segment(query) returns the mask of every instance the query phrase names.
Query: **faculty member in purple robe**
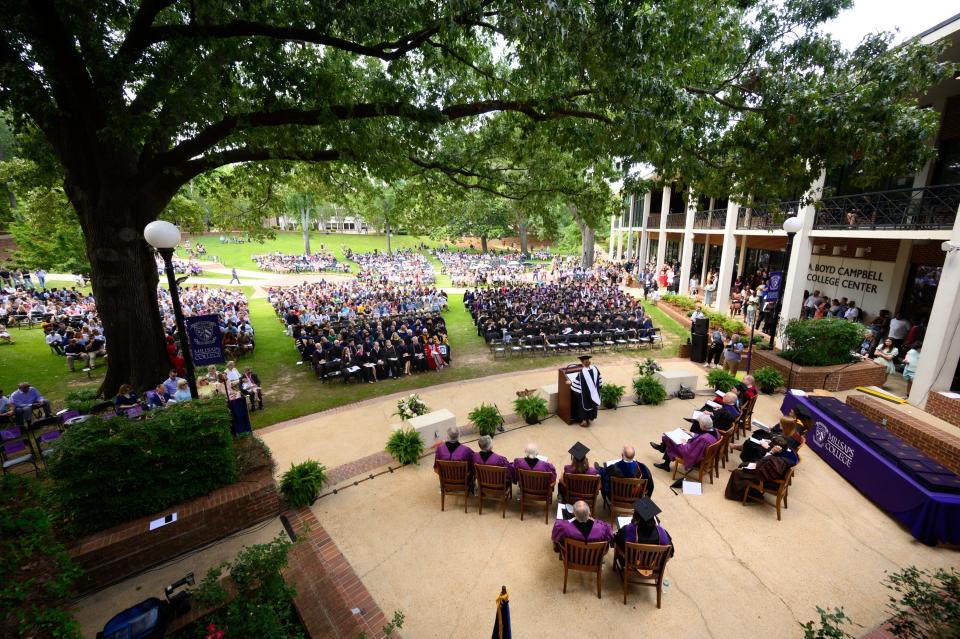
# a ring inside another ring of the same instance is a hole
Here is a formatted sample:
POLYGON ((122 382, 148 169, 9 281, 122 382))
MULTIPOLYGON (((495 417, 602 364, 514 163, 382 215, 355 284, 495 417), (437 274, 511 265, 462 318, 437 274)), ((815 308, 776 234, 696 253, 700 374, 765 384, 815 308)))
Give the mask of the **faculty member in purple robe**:
POLYGON ((527 444, 524 457, 516 458, 513 463, 514 471, 514 482, 519 483, 519 470, 531 470, 541 472, 548 472, 552 475, 551 484, 555 484, 556 480, 556 472, 555 467, 551 464, 538 458, 539 452, 539 447, 533 442, 527 444))
POLYGON ((435 457, 435 471, 438 465, 436 461, 467 461, 470 466, 472 475, 472 466, 474 459, 474 452, 468 447, 459 442, 460 431, 458 427, 454 426, 447 429, 447 440, 436 448, 435 457))
POLYGON ((497 466, 507 468, 506 478, 508 483, 514 481, 514 472, 512 466, 507 458, 492 451, 492 437, 485 435, 479 438, 478 442, 479 452, 473 454, 473 462, 474 466, 482 465, 497 466))
POLYGON ((583 501, 578 501, 573 505, 574 515, 573 520, 558 519, 555 523, 551 536, 555 551, 562 554, 564 540, 568 538, 584 542, 605 542, 609 544, 613 542, 613 534, 610 525, 605 521, 592 518, 588 504, 583 501))
POLYGON ((713 426, 713 419, 705 413, 698 416, 699 433, 693 434, 692 438, 682 444, 678 444, 664 434, 661 443, 650 442, 651 447, 663 454, 663 462, 654 465, 664 471, 670 471, 670 461, 680 458, 685 468, 692 468, 700 461, 708 447, 719 440, 719 435, 713 426))

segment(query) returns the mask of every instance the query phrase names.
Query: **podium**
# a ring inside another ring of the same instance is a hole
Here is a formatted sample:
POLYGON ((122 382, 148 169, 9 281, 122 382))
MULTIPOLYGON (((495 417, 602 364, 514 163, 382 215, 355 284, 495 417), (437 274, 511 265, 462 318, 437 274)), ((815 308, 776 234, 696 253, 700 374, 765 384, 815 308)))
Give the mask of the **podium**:
POLYGON ((575 364, 558 369, 558 403, 556 415, 567 424, 573 423, 572 412, 572 393, 571 388, 567 383, 568 380, 567 375, 576 373, 583 369, 583 365, 575 364))

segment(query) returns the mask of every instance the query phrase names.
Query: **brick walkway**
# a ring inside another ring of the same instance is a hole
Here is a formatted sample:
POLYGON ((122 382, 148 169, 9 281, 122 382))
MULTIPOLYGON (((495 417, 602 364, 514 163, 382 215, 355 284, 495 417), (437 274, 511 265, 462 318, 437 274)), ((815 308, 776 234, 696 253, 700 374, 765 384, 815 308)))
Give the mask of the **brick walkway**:
MULTIPOLYGON (((384 638, 383 627, 388 620, 349 563, 309 508, 285 512, 298 538, 289 556, 289 565, 285 572, 286 580, 298 591, 294 603, 311 639, 350 637, 358 637, 362 631, 369 639, 384 638)), ((400 637, 395 631, 391 637, 400 637)))
POLYGON ((392 462, 392 458, 386 451, 381 451, 331 469, 328 474, 328 485, 333 486, 347 480, 360 475, 389 464, 392 462))

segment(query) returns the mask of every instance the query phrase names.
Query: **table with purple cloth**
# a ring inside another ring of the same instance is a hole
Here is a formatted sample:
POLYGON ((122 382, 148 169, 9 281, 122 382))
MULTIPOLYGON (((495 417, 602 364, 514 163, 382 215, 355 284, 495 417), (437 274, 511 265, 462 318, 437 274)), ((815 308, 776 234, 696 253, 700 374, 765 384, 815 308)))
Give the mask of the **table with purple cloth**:
POLYGON ((814 424, 805 436, 807 445, 875 504, 908 528, 915 538, 929 546, 942 542, 960 545, 960 477, 923 453, 836 398, 823 396, 797 395, 791 391, 787 393, 781 408, 783 415, 798 406, 812 416, 814 424))

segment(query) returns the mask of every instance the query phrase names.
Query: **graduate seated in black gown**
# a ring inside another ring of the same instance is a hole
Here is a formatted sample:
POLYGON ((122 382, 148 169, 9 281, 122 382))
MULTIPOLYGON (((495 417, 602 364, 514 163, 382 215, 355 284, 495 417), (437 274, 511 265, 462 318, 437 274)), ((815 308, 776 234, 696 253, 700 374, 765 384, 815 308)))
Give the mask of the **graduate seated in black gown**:
POLYGON ((619 530, 614 537, 615 554, 614 559, 614 565, 617 570, 622 570, 624 559, 626 543, 636 543, 650 545, 670 546, 669 556, 673 557, 675 549, 671 538, 667 531, 659 525, 656 516, 662 511, 648 496, 634 502, 634 511, 631 522, 619 530))

